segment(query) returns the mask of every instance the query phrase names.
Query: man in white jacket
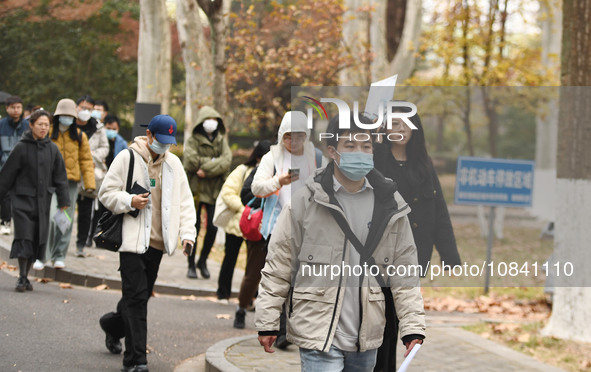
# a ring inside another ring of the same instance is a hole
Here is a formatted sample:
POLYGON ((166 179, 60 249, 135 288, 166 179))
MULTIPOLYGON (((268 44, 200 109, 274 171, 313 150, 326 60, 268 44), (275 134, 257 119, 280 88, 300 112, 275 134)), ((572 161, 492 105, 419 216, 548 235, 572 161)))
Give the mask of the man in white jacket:
POLYGON ((99 199, 107 209, 115 213, 125 213, 123 220, 122 246, 119 250, 122 285, 122 297, 117 306, 117 312, 104 314, 99 323, 106 334, 106 345, 111 353, 118 354, 122 350, 120 338, 125 337, 125 349, 122 371, 148 371, 146 355, 147 321, 147 304, 153 290, 163 252, 173 255, 180 237, 186 255, 194 246, 196 215, 192 195, 184 168, 179 158, 168 151, 171 145, 176 143, 176 121, 168 115, 157 115, 150 121, 145 137, 136 137, 129 151, 124 151, 115 158, 104 180, 99 192, 99 199), (131 184, 136 184, 149 191, 143 194, 134 195, 125 191, 132 150, 134 157, 134 166, 131 184), (130 212, 140 210, 135 218, 130 212))

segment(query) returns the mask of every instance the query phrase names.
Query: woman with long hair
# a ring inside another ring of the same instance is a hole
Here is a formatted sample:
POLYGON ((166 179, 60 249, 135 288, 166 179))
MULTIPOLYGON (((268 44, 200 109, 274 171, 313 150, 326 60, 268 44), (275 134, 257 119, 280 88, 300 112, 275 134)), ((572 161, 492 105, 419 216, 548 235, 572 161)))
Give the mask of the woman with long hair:
MULTIPOLYGON (((425 276, 431 260, 434 244, 444 264, 452 267, 461 263, 451 222, 438 177, 434 168, 432 161, 427 152, 424 131, 418 113, 409 119, 416 126, 417 130, 412 130, 400 119, 393 119, 392 127, 385 130, 382 143, 376 145, 374 152, 374 167, 397 184, 397 189, 404 199, 410 205, 411 211, 408 216, 412 229, 418 255, 418 262, 421 267, 421 276, 425 276)), ((387 324, 382 345, 379 349, 375 371, 384 371, 395 370, 396 361, 397 321, 387 324)), ((395 309, 387 308, 387 319, 396 317, 395 309)))

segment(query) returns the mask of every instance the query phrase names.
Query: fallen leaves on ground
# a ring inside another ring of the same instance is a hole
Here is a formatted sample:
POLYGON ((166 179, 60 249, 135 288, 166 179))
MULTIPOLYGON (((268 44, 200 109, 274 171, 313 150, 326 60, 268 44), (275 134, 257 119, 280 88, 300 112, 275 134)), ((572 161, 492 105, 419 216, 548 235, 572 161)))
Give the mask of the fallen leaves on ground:
POLYGON ((216 318, 219 319, 231 319, 231 314, 216 314, 216 318))
POLYGON ((37 278, 34 280, 38 283, 48 283, 53 281, 52 279, 48 278, 37 278))
POLYGON ((108 285, 104 284, 100 284, 102 285, 99 285, 93 288, 95 290, 100 291, 109 289, 108 285))
POLYGON ((16 271, 19 269, 16 266, 12 265, 6 265, 6 267, 5 268, 10 271, 16 271))
POLYGON ((197 298, 193 295, 189 295, 191 296, 181 296, 181 300, 186 301, 196 301, 197 298))
POLYGON ((506 320, 518 320, 537 321, 547 319, 550 314, 550 310, 543 299, 528 301, 518 301, 508 295, 500 296, 480 296, 474 299, 458 299, 450 296, 442 297, 424 297, 425 309, 435 311, 474 313, 486 314, 493 318, 502 318, 506 320))
POLYGON ((6 261, 2 261, 1 263, 0 261, 0 270, 4 269, 5 267, 6 269, 7 263, 6 261))
POLYGON ((71 289, 72 287, 73 286, 69 283, 60 283, 59 286, 60 288, 65 289, 71 289))

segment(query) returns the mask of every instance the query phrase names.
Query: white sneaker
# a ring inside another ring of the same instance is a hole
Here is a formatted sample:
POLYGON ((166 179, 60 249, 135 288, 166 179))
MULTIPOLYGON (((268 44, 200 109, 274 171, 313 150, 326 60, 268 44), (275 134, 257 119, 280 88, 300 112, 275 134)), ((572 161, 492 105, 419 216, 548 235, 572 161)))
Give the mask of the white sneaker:
POLYGON ((0 234, 3 235, 10 235, 11 233, 11 229, 9 224, 4 224, 0 225, 0 234))
POLYGON ((34 270, 43 270, 45 265, 44 264, 44 263, 39 260, 36 260, 32 267, 33 267, 34 270))
POLYGON ((64 261, 57 260, 54 264, 54 268, 58 269, 62 269, 65 268, 65 264, 64 261))

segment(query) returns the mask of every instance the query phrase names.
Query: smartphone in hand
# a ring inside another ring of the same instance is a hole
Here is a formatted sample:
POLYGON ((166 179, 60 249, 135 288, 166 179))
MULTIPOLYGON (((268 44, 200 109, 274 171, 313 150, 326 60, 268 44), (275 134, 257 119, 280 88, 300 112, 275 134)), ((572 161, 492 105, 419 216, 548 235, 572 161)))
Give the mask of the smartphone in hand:
POLYGON ((298 168, 291 168, 288 170, 288 174, 293 178, 298 178, 300 174, 300 169, 298 168))
POLYGON ((192 243, 188 243, 184 245, 183 255, 184 254, 186 256, 190 256, 192 252, 193 248, 193 244, 192 243))

